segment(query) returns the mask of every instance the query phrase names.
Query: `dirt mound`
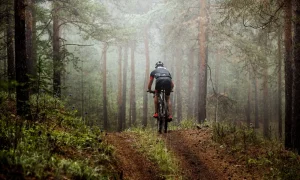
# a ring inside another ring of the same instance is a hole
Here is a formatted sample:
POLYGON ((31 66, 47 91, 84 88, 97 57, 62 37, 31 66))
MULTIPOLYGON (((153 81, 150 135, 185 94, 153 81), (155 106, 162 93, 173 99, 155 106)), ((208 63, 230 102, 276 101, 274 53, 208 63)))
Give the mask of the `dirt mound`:
POLYGON ((159 177, 159 172, 158 167, 147 159, 147 157, 142 154, 135 149, 132 145, 133 145, 135 140, 133 135, 129 133, 111 133, 106 136, 108 143, 114 146, 116 150, 116 156, 118 164, 116 165, 119 172, 119 176, 118 178, 122 179, 139 180, 143 179, 144 180, 151 180, 162 179, 162 177, 159 177))

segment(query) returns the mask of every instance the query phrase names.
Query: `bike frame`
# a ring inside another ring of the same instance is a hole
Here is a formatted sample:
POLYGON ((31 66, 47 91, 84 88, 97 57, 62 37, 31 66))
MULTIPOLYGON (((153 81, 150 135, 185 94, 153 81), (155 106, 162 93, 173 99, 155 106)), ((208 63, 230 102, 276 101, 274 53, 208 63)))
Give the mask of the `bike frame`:
POLYGON ((156 93, 155 91, 151 91, 150 93, 152 93, 156 95, 158 99, 158 105, 157 103, 158 113, 157 124, 158 132, 161 133, 163 128, 164 130, 164 132, 167 133, 168 121, 168 106, 166 102, 165 95, 165 90, 161 90, 161 91, 156 93))

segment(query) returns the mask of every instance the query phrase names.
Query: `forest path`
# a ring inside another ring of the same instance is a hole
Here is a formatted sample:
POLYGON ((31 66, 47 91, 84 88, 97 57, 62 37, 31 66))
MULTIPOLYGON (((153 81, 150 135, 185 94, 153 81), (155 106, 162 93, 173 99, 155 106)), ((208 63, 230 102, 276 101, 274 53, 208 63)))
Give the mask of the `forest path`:
MULTIPOLYGON (((170 131, 166 134, 159 135, 164 141, 167 146, 168 150, 172 152, 179 161, 179 169, 182 179, 205 180, 256 179, 260 179, 257 175, 251 174, 244 165, 240 164, 233 156, 229 156, 224 153, 224 147, 213 142, 211 129, 204 127, 200 129, 194 129, 170 131)), ((146 155, 138 151, 134 144, 136 144, 136 134, 128 132, 123 132, 121 133, 109 133, 106 137, 107 142, 115 147, 116 151, 117 166, 117 170, 122 173, 122 179, 139 180, 141 179, 148 180, 164 179, 159 176, 159 167, 148 159, 146 155)))
POLYGON ((116 152, 117 165, 117 169, 121 174, 120 179, 137 180, 158 180, 163 178, 159 176, 159 170, 157 166, 153 163, 144 155, 137 151, 137 150, 133 145, 136 140, 133 134, 126 132, 120 133, 109 133, 106 137, 107 142, 115 147, 116 152))
POLYGON ((174 153, 176 158, 179 160, 180 169, 183 179, 194 179, 209 180, 224 179, 224 175, 219 174, 214 163, 214 158, 211 153, 210 147, 208 146, 209 136, 209 132, 205 130, 180 130, 176 131, 171 131, 167 134, 162 135, 164 140, 167 145, 168 149, 174 153))
POLYGON ((238 163, 236 159, 232 156, 225 155, 223 146, 220 145, 213 142, 212 137, 212 130, 209 128, 202 127, 204 128, 184 130, 171 131, 167 134, 162 135, 169 150, 175 154, 175 156, 179 161, 180 169, 183 179, 190 179, 213 180, 222 180, 239 179, 243 180, 248 179, 260 179, 249 172, 245 166, 238 163))

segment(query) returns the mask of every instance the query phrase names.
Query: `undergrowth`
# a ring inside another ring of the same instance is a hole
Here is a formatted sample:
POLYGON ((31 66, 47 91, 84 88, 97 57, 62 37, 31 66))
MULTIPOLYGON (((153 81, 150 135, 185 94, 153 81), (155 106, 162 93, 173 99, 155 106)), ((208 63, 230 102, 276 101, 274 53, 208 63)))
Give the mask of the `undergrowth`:
POLYGON ((213 125, 213 140, 218 143, 222 144, 224 151, 227 155, 233 156, 238 162, 244 164, 250 171, 259 170, 259 172, 263 172, 262 177, 264 179, 300 179, 300 156, 293 152, 285 150, 281 142, 275 140, 265 139, 252 128, 242 127, 237 127, 232 124, 223 124, 217 123, 213 125))
POLYGON ((8 100, 7 95, 1 92, 0 113, 0 178, 9 179, 62 179, 66 178, 77 179, 109 179, 112 175, 113 169, 110 165, 112 160, 112 147, 102 142, 103 132, 99 128, 95 127, 92 128, 85 125, 81 119, 75 117, 75 112, 65 110, 63 103, 49 96, 45 96, 39 99, 33 98, 31 103, 33 114, 36 112, 35 116, 39 117, 34 120, 26 121, 15 115, 15 104, 14 100, 8 100), (39 103, 40 107, 36 107, 39 103))
POLYGON ((146 129, 136 128, 129 131, 132 132, 136 134, 137 140, 134 145, 135 146, 137 147, 139 151, 147 155, 151 161, 157 164, 160 169, 161 172, 163 173, 162 176, 167 179, 181 179, 178 168, 178 162, 175 158, 173 154, 169 151, 168 150, 162 138, 155 132, 151 129, 146 129))

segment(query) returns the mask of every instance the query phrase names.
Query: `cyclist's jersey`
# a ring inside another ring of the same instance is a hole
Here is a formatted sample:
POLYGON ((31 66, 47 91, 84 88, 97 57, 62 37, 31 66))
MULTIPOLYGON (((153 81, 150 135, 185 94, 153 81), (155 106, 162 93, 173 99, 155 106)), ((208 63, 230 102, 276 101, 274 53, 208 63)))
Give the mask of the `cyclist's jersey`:
POLYGON ((164 67, 159 67, 152 71, 150 75, 150 80, 156 79, 155 90, 159 92, 160 90, 165 89, 165 92, 167 96, 169 96, 172 89, 172 77, 169 71, 164 67))
POLYGON ((150 75, 150 79, 151 79, 155 78, 157 82, 158 81, 161 79, 164 79, 169 78, 167 79, 172 79, 172 77, 169 71, 164 67, 157 67, 156 69, 152 71, 150 75))

